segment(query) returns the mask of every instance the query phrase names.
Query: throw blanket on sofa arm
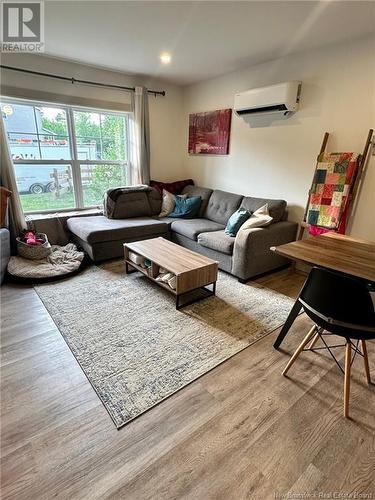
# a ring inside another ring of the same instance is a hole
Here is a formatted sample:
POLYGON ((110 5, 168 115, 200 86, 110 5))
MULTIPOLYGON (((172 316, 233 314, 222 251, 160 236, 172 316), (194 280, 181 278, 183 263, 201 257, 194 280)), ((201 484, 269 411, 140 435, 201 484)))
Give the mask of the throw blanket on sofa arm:
POLYGON ((108 218, 113 218, 114 210, 115 210, 116 202, 121 195, 124 194, 138 192, 148 192, 152 190, 152 188, 146 185, 137 185, 133 186, 128 186, 108 189, 104 195, 104 201, 103 214, 108 218))

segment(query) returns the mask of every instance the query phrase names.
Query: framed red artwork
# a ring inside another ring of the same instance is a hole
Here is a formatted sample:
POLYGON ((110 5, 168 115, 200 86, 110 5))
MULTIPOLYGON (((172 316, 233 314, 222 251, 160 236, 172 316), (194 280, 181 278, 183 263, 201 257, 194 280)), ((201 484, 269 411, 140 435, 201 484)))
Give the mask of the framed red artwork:
POLYGON ((229 144, 231 121, 232 113, 232 109, 225 109, 208 112, 189 114, 189 137, 188 150, 189 154, 221 155, 225 155, 229 154, 229 144))

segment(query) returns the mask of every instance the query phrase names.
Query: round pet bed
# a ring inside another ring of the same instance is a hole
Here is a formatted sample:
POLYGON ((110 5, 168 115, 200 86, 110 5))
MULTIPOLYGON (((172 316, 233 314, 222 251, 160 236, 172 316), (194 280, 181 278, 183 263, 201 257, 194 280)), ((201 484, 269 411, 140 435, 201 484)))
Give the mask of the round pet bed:
POLYGON ((74 244, 70 243, 65 246, 61 246, 53 245, 51 248, 52 252, 48 257, 38 260, 31 260, 23 258, 19 256, 12 256, 7 266, 8 276, 11 280, 33 283, 37 283, 65 278, 80 271, 85 264, 85 256, 84 252, 78 251, 74 244))

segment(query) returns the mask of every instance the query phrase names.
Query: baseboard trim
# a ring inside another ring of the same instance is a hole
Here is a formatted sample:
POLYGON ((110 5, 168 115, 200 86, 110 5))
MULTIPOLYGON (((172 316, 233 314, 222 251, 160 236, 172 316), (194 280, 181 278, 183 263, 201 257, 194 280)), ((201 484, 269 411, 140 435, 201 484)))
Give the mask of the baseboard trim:
POLYGON ((246 284, 247 282, 261 278, 268 275, 288 268, 291 267, 291 263, 288 263, 283 265, 265 272, 243 279, 238 277, 238 282, 242 284, 246 284))

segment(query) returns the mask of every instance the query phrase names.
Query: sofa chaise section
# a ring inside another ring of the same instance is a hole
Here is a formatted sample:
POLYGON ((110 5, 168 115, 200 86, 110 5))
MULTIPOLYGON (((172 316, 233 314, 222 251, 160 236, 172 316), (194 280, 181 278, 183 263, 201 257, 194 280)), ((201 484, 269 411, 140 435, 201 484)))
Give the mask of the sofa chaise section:
POLYGON ((161 236, 169 239, 169 225, 161 220, 153 218, 161 211, 161 197, 158 191, 146 185, 140 185, 109 189, 106 193, 104 199, 104 215, 85 217, 74 217, 67 220, 67 225, 72 234, 72 240, 85 250, 92 260, 96 262, 116 258, 123 256, 123 243, 141 240, 161 236))
POLYGON ((123 243, 141 240, 160 236, 169 238, 169 232, 167 224, 149 217, 135 217, 127 219, 109 219, 104 216, 92 216, 88 217, 75 217, 68 219, 67 225, 73 236, 73 240, 86 251, 92 260, 99 261, 120 257, 123 255, 123 243))

